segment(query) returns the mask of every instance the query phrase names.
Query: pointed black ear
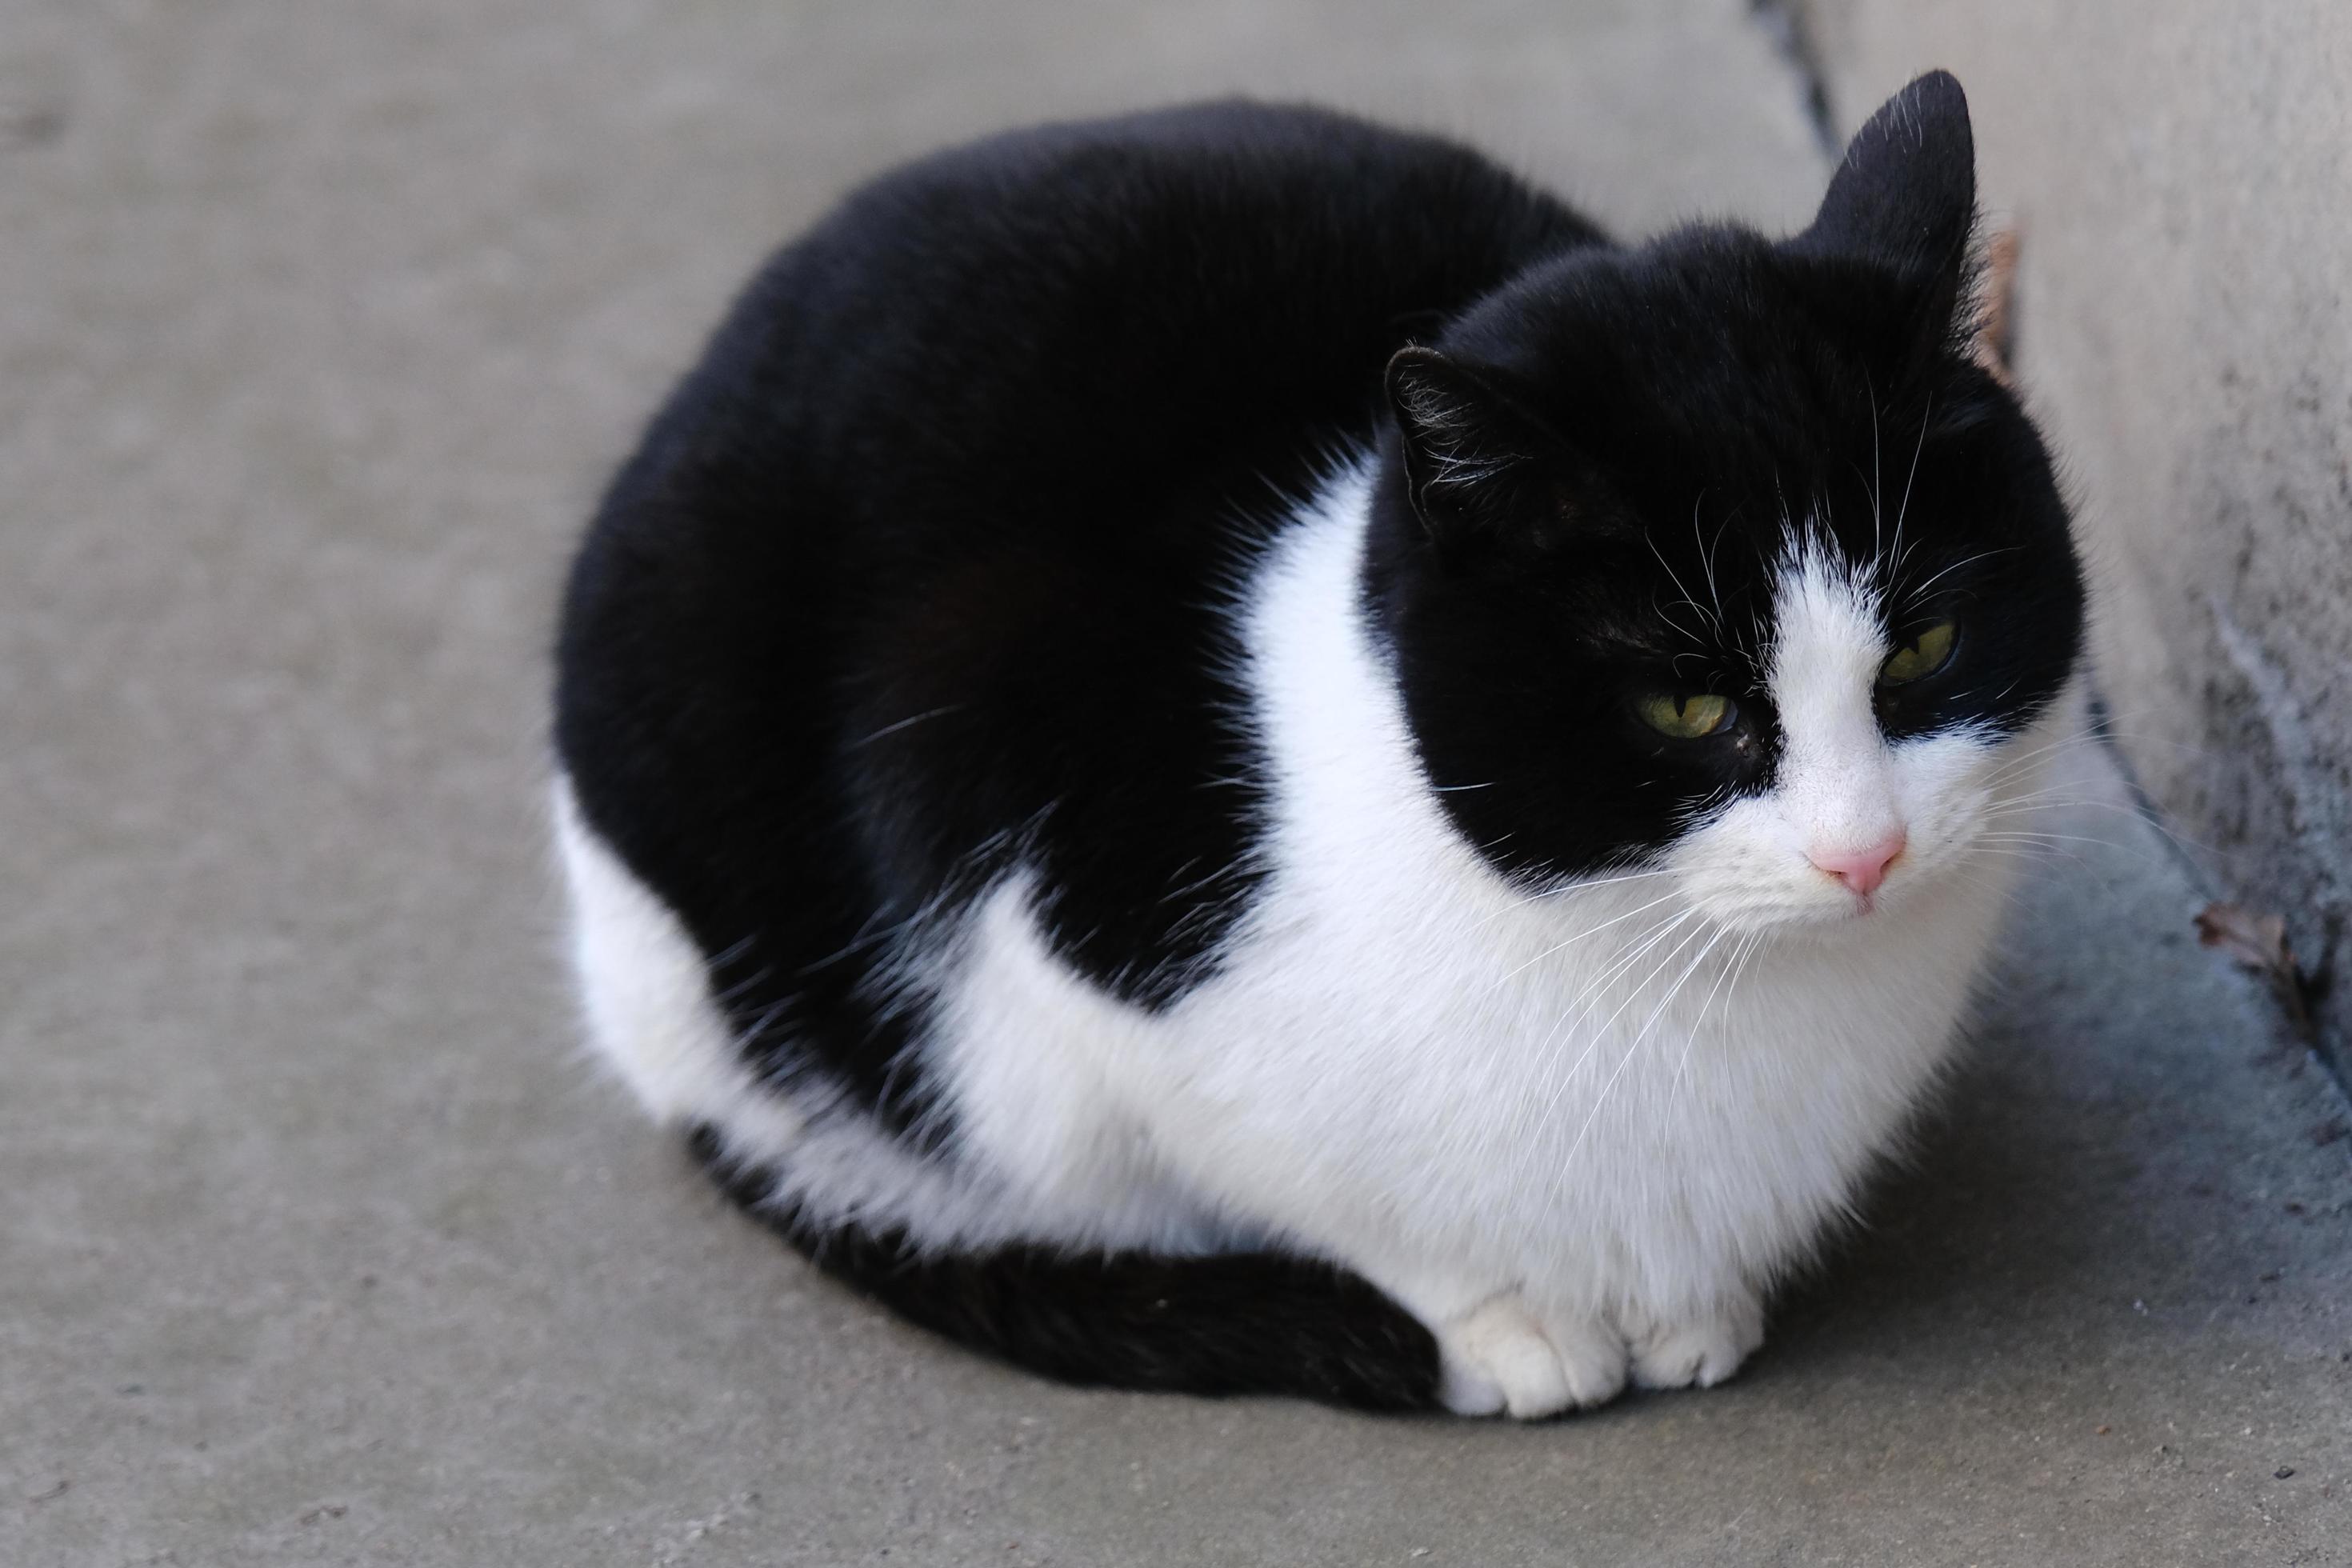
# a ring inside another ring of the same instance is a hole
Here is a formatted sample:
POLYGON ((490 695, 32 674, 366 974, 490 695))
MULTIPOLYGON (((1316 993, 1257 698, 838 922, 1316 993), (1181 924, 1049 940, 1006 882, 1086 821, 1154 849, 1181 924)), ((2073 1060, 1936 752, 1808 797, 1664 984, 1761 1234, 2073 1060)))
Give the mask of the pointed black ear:
POLYGON ((1528 512, 1531 491, 1538 489, 1559 443, 1492 378, 1428 347, 1409 346, 1397 352, 1386 368, 1386 391, 1398 426, 1403 467, 1413 510, 1431 536, 1444 544, 1475 531, 1496 532, 1506 520, 1528 512))
POLYGON ((1920 328, 1939 339, 1949 331, 1963 276, 1975 211, 1974 147, 1967 101, 1959 83, 1940 69, 1921 76, 1890 99, 1853 138, 1811 226, 1787 244, 1792 252, 1825 258, 1864 262, 1895 274, 1916 293, 1920 328))
POLYGON ((1973 223, 1975 194, 1973 140, 1966 98, 1957 79, 1940 69, 1921 76, 1890 99, 1853 138, 1813 224, 1793 245, 1807 251, 1868 259, 1916 277, 1958 265, 1973 223))

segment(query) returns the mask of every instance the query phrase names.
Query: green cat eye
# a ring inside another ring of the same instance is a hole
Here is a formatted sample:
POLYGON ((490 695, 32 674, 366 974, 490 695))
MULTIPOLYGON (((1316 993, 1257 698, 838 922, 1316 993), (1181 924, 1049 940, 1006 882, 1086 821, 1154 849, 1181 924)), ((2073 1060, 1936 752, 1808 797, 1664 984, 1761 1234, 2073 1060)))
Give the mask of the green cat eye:
POLYGON ((1921 631, 1908 645, 1897 649, 1883 665, 1878 680, 1882 686, 1897 686, 1918 680, 1939 670, 1951 658, 1956 637, 1956 624, 1950 619, 1937 622, 1921 631))
POLYGON ((1736 707, 1728 698, 1711 694, 1659 694, 1643 700, 1637 707, 1643 721, 1661 733, 1675 739, 1699 739, 1729 730, 1736 716, 1736 707))

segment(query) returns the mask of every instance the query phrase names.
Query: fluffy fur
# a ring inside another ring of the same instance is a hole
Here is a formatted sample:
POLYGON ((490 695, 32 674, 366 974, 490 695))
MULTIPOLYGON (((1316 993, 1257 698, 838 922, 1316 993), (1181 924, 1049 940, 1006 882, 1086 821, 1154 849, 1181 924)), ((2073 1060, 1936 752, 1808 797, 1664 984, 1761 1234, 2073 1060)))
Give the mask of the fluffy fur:
POLYGON ((1943 1063, 2015 859, 1999 826, 2029 801, 2079 637, 2080 582, 2046 458, 2011 395, 1956 352, 1973 185, 1964 101, 1943 76, 1915 82, 1858 136, 1813 227, 1790 242, 1704 227, 1628 250, 1468 153, 1316 112, 1227 106, 1024 133, 889 175, 771 264, 616 482, 575 568, 561 647, 556 816, 591 1037, 655 1115, 689 1129, 717 1177, 823 1265, 956 1338, 1073 1380, 1538 1416, 1646 1386, 1716 1383, 1761 1342, 1764 1292, 1814 1242, 1943 1063), (1660 692, 1726 701, 1715 733, 1671 737, 1642 715, 1660 692), (1947 664, 1896 683, 1887 660, 1941 624, 1959 627, 1947 664), (1834 872, 1901 840, 1879 887, 1834 872))

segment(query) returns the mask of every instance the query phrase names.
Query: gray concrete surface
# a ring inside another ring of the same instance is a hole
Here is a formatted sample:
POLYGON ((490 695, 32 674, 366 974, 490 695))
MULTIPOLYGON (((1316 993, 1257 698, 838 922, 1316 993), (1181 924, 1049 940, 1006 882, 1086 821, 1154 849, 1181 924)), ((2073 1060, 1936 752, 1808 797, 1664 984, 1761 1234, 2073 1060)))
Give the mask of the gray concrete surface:
POLYGON ((1735 0, 1593 4, 884 6, 426 0, 394 5, 0 0, 0 1561, 9 1564, 2343 1563, 2352 1547, 2352 1140, 2315 1071, 2275 1039, 2259 997, 2187 939, 2191 894, 2128 813, 2088 806, 2033 888, 1968 1070, 1852 1242, 1780 1306, 1770 1347, 1736 1384, 1532 1429, 1061 1391, 971 1360, 881 1320, 740 1221, 572 1054, 539 816, 543 650, 560 559, 607 464, 762 247, 859 173, 954 134, 1027 117, 1240 86, 1306 93, 1471 132, 1635 229, 1697 207, 1793 221, 1822 177, 1792 78, 1735 0))
POLYGON ((2021 229, 2020 362, 2039 409, 2063 445, 2106 591, 2096 637, 2104 675, 2135 770, 2176 822, 2211 848, 2205 873, 2237 900, 2287 915, 2299 953, 2336 980, 2321 1010, 2339 1068, 2352 1067, 2344 970, 2352 958, 2352 9, 2335 0, 2217 5, 2206 0, 1795 0, 1816 45, 1839 125, 1857 123, 1890 88, 1928 64, 1955 69, 1977 108, 1985 202, 1993 219, 2021 229))

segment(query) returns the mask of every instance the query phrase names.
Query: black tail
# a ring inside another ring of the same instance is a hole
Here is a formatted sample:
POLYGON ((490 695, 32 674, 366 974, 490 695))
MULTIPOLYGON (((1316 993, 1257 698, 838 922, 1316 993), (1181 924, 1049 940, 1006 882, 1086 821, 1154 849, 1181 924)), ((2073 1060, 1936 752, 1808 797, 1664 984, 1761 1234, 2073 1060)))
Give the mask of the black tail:
POLYGON ((1438 1359, 1434 1339, 1418 1321, 1363 1279, 1332 1266, 1273 1252, 1188 1257, 1144 1254, 1071 1255, 1029 1245, 932 1257, 916 1252, 900 1233, 814 1226, 763 1201, 773 1189, 772 1172, 730 1159, 706 1127, 692 1134, 692 1150, 725 1191, 824 1271, 914 1322, 970 1347, 1066 1383, 1205 1394, 1279 1394, 1371 1410, 1425 1410, 1437 1406, 1438 1359))

